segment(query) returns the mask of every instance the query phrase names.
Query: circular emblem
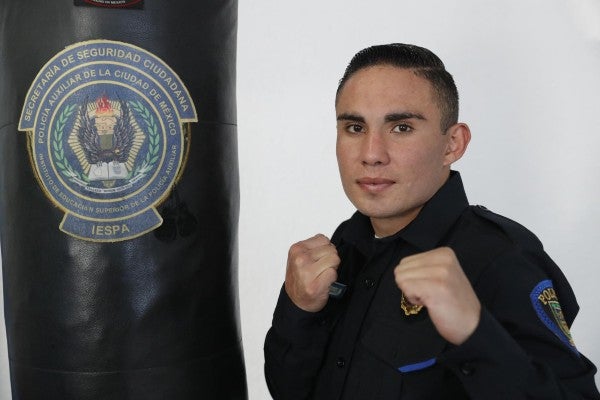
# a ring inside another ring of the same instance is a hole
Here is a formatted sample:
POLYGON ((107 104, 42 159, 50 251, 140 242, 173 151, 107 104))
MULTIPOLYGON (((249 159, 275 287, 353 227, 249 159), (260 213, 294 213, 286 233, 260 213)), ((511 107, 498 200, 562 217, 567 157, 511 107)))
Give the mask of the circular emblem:
POLYGON ((185 150, 185 123, 198 121, 194 104, 180 78, 160 59, 147 51, 126 43, 104 40, 96 40, 74 44, 58 54, 43 67, 29 89, 18 128, 28 134, 33 166, 45 194, 66 213, 59 227, 63 232, 82 239, 94 241, 119 241, 139 236, 161 225, 162 221, 155 207, 170 191, 182 167, 185 150))

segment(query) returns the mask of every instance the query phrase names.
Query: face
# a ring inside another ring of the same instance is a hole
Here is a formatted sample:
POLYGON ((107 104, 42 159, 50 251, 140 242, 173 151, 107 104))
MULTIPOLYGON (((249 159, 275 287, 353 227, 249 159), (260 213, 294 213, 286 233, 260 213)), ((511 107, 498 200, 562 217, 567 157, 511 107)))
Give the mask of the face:
POLYGON ((442 133, 440 124, 441 116, 440 111, 434 99, 432 86, 428 81, 415 75, 411 70, 390 66, 373 66, 358 71, 347 81, 339 94, 336 105, 337 127, 337 141, 336 150, 341 179, 345 193, 358 210, 369 217, 378 236, 388 236, 397 232, 413 220, 424 205, 443 184, 449 175, 450 165, 454 158, 451 154, 452 142, 450 135, 442 133))

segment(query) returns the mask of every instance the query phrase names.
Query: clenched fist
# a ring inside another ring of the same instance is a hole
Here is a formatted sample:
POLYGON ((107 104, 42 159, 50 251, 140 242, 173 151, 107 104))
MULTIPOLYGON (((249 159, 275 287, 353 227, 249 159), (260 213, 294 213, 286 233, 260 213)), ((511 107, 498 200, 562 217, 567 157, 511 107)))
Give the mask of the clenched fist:
POLYGON ((328 301, 329 287, 337 278, 337 269, 340 263, 340 259, 334 246, 327 237, 321 234, 315 236, 292 245, 289 251, 288 256, 285 285, 286 292, 295 305, 306 311, 315 312, 322 310, 328 301))
POLYGON ((415 305, 419 304, 425 306, 433 323, 440 335, 450 342, 456 345, 462 344, 473 332, 479 324, 481 308, 480 302, 463 270, 453 250, 447 247, 442 247, 402 259, 394 271, 396 283, 402 292, 406 300, 415 305))

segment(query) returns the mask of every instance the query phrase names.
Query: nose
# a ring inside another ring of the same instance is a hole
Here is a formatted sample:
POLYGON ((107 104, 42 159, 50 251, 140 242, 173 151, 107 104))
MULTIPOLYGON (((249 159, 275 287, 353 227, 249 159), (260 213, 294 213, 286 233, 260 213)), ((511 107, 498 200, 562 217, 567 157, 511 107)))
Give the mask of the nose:
POLYGON ((363 165, 375 166, 376 165, 384 165, 390 162, 388 150, 384 136, 382 134, 375 132, 370 132, 363 136, 363 141, 361 149, 361 157, 363 165))

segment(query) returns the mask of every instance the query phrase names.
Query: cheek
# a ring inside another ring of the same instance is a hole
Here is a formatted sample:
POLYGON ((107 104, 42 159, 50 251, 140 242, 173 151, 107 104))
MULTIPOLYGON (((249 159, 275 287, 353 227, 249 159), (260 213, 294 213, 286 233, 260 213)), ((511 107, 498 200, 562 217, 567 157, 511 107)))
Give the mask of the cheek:
POLYGON ((405 146, 397 149, 396 154, 398 154, 397 161, 403 165, 412 169, 421 170, 421 172, 427 172, 422 169, 432 169, 437 170, 439 166, 441 168, 444 161, 444 150, 438 141, 431 143, 416 143, 410 146, 405 146))
POLYGON ((428 160, 431 156, 430 152, 426 151, 422 146, 414 145, 405 145, 401 146, 396 146, 390 152, 393 156, 396 165, 405 170, 420 170, 429 162, 428 160))
POLYGON ((336 145, 336 155, 339 168, 341 172, 349 172, 353 163, 354 156, 352 152, 352 147, 345 145, 339 141, 338 141, 336 145))
POLYGON ((338 167, 342 184, 346 185, 346 183, 352 179, 353 173, 352 175, 352 170, 350 164, 342 157, 343 158, 338 157, 338 167))

